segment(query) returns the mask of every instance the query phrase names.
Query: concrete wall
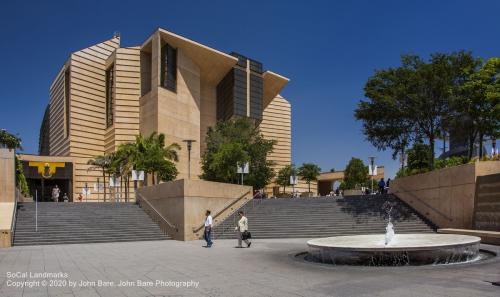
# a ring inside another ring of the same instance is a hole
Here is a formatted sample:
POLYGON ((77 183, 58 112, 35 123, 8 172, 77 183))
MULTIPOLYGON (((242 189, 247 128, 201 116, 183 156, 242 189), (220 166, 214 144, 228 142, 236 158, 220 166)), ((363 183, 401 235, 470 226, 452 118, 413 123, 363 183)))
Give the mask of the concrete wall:
MULTIPOLYGON (((272 152, 268 156, 268 160, 273 161, 274 163, 273 170, 277 173, 284 167, 291 164, 291 105, 286 99, 279 95, 278 95, 267 105, 263 111, 263 118, 259 126, 260 131, 265 139, 270 140, 275 140, 276 142, 272 152)), ((266 193, 269 195, 273 194, 273 187, 278 186, 273 182, 265 188, 266 193)), ((288 192, 292 192, 292 187, 289 187, 288 192)))
POLYGON ((11 232, 10 234, 12 220, 12 216, 14 208, 15 192, 15 170, 14 151, 3 148, 0 148, 0 247, 10 247, 11 243, 11 232))
POLYGON ((188 180, 182 179, 153 186, 145 187, 138 190, 139 195, 148 200, 156 209, 159 213, 178 229, 177 234, 170 234, 177 240, 194 240, 199 238, 203 234, 203 229, 193 232, 193 230, 201 227, 204 221, 206 209, 211 210, 213 216, 215 225, 221 222, 237 209, 252 198, 252 188, 248 186, 211 182, 199 180, 188 180), (226 207, 240 198, 243 197, 230 208, 225 210, 226 207))
POLYGON ((491 174, 483 176, 478 176, 476 182, 476 193, 474 213, 474 229, 481 230, 486 230, 499 232, 499 236, 498 240, 500 241, 500 173, 498 174, 491 174))
POLYGON ((394 194, 417 210, 419 212, 441 228, 456 228, 469 229, 473 227, 473 221, 476 181, 476 177, 491 174, 500 173, 500 162, 496 161, 487 161, 448 168, 402 178, 395 179, 391 184, 390 192, 394 194))

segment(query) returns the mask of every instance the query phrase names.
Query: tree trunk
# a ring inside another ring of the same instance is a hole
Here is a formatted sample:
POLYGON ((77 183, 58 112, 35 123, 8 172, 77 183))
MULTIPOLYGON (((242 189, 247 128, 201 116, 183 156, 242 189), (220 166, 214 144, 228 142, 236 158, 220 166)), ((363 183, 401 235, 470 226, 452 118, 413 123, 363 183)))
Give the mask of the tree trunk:
POLYGON ((311 189, 310 186, 311 182, 309 180, 308 183, 308 192, 311 193, 311 189))
POLYGON ((483 140, 484 136, 482 132, 479 132, 479 158, 482 158, 483 156, 483 140))
MULTIPOLYGON (((105 178, 105 173, 104 168, 102 172, 103 174, 103 184, 104 196, 103 201, 106 202, 106 193, 105 178)), ((99 185, 98 186, 99 188, 99 185)))
POLYGON ((474 138, 472 133, 470 136, 469 134, 468 141, 468 158, 469 160, 472 159, 473 155, 473 152, 474 138))
POLYGON ((405 165, 405 148, 402 148, 401 151, 401 169, 404 169, 405 165))
POLYGON ((434 160, 435 150, 434 145, 435 147, 435 142, 434 135, 433 135, 429 137, 430 150, 431 150, 430 154, 431 154, 429 162, 429 168, 431 172, 434 168, 434 160))
POLYGON ((122 202, 121 199, 122 201, 123 185, 123 176, 120 176, 120 184, 119 197, 119 201, 122 202))
MULTIPOLYGON (((108 183, 111 179, 111 175, 112 174, 108 173, 108 183)), ((110 189, 110 199, 112 199, 111 188, 110 189)))
POLYGON ((128 180, 128 175, 124 176, 124 200, 126 203, 127 199, 127 191, 128 185, 127 178, 128 180))

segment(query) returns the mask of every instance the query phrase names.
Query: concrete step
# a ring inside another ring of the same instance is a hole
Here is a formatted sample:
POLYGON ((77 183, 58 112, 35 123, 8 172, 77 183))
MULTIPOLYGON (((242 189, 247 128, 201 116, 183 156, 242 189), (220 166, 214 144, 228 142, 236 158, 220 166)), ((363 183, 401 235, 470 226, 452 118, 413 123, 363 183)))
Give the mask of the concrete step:
MULTIPOLYGON (((371 234, 384 233, 387 222, 387 215, 383 207, 388 200, 394 206, 391 214, 397 233, 411 233, 434 232, 433 228, 424 221, 415 211, 392 195, 381 195, 379 196, 366 196, 348 197, 340 199, 332 198, 282 199, 270 199, 247 204, 243 209, 249 221, 249 227, 254 238, 277 238, 300 237, 336 236, 348 234, 371 234)), ((237 234, 233 231, 238 219, 237 212, 215 227, 213 233, 215 238, 234 238, 237 234)))
POLYGON ((131 203, 38 203, 38 232, 35 232, 35 203, 19 203, 16 221, 16 227, 14 235, 14 245, 30 245, 63 244, 95 242, 141 241, 146 240, 161 240, 170 239, 161 230, 138 205, 131 203))

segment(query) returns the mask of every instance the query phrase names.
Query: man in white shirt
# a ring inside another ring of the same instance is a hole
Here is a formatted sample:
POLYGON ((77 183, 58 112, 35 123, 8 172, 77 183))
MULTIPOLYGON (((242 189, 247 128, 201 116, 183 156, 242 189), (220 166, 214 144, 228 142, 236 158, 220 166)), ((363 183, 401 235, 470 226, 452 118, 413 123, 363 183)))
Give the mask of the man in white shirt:
POLYGON ((206 213, 206 217, 204 225, 205 227, 204 234, 204 238, 207 243, 207 246, 205 247, 209 248, 211 247, 213 243, 211 239, 211 233, 213 220, 211 215, 211 211, 207 209, 206 213))
POLYGON ((60 188, 59 190, 58 185, 55 185, 55 186, 52 191, 52 198, 54 202, 59 202, 60 188))

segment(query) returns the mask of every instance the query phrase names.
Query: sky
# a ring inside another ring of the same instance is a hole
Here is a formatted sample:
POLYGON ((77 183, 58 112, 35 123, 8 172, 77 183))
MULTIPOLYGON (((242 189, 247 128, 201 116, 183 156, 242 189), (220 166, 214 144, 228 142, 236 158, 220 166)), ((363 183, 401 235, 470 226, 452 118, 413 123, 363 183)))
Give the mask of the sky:
POLYGON ((363 86, 375 70, 399 65, 400 54, 412 53, 426 57, 433 52, 450 52, 463 49, 472 51, 474 55, 486 58, 500 55, 500 1, 367 1, 193 1, 103 1, 82 1, 0 1, 0 127, 22 137, 24 153, 37 153, 39 128, 48 99, 49 86, 70 53, 110 38, 116 30, 121 33, 121 46, 133 46, 142 44, 156 28, 160 27, 225 52, 235 51, 264 63, 265 68, 291 78, 281 94, 292 103, 292 158, 294 163, 314 162, 327 172, 331 169, 342 170, 352 157, 362 158, 367 164, 369 156, 377 156, 376 163, 386 167, 386 177, 394 176, 400 163, 392 159, 389 151, 378 151, 364 139, 360 124, 352 114, 358 102, 364 98, 363 86))

